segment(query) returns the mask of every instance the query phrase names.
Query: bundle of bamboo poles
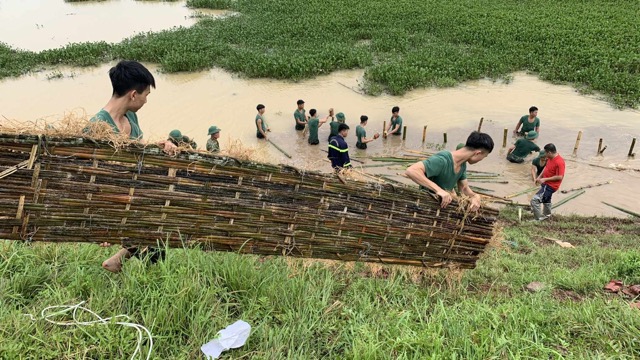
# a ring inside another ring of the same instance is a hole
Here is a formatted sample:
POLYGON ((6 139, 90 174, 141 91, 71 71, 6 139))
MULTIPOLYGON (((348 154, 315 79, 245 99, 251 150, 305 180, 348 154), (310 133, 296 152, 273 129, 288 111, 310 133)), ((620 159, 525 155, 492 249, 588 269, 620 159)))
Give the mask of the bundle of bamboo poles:
POLYGON ((420 266, 473 268, 477 259, 491 239, 497 210, 485 208, 478 214, 469 214, 460 206, 439 207, 439 202, 418 189, 371 182, 341 182, 333 175, 304 171, 288 166, 241 161, 232 158, 185 151, 169 158, 154 146, 143 147, 133 144, 115 150, 109 143, 81 138, 48 138, 36 135, 0 135, 0 171, 3 175, 0 191, 0 239, 59 242, 107 242, 131 245, 167 244, 172 247, 199 246, 203 249, 255 254, 366 261, 420 266))

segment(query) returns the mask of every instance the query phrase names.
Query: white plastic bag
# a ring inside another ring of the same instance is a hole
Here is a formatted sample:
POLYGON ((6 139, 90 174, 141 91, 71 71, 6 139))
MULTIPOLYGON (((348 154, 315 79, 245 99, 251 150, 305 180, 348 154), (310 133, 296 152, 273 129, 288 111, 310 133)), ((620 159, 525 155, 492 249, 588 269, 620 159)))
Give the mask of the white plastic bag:
POLYGON ((201 350, 207 359, 217 359, 221 353, 229 349, 236 348, 243 346, 250 335, 251 327, 249 324, 241 320, 239 320, 217 333, 216 338, 205 344, 201 348, 201 350))

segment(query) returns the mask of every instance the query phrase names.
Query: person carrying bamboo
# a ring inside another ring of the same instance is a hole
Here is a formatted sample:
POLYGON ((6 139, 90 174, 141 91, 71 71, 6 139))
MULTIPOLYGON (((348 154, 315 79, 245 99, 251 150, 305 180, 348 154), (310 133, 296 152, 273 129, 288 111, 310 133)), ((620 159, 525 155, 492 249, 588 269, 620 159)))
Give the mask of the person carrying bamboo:
POLYGON ((546 166, 547 160, 545 151, 543 150, 544 151, 540 151, 539 155, 535 158, 532 161, 531 172, 532 180, 535 184, 535 182, 537 178, 542 172, 545 166, 546 166))
POLYGON ((257 138, 267 140, 267 135, 266 133, 271 131, 269 127, 264 118, 265 105, 259 103, 256 108, 258 112, 255 118, 256 134, 257 138))
POLYGON ((310 118, 307 124, 307 127, 309 131, 308 142, 311 145, 318 145, 319 143, 318 133, 319 129, 322 125, 328 121, 331 115, 321 120, 317 116, 317 110, 312 108, 309 112, 310 118))
POLYGON ((337 121, 334 121, 330 122, 330 133, 327 140, 331 140, 331 138, 338 135, 339 131, 339 126, 346 123, 346 119, 344 113, 340 112, 335 116, 337 121))
POLYGON ((524 136, 531 131, 535 131, 539 133, 540 124, 540 120, 537 116, 538 112, 538 108, 535 106, 531 106, 529 109, 529 115, 523 115, 519 120, 514 131, 513 130, 514 135, 524 136))
POLYGON ((221 129, 214 125, 214 126, 209 127, 208 131, 208 135, 211 137, 207 140, 206 149, 209 152, 216 153, 220 151, 220 147, 218 139, 220 137, 220 133, 221 129))
POLYGON ((347 168, 351 166, 350 160, 348 152, 348 146, 345 139, 348 134, 349 126, 345 124, 340 124, 338 128, 338 135, 331 137, 329 141, 328 148, 328 157, 331 162, 331 166, 335 171, 339 171, 343 168, 347 168))
POLYGON ((374 134, 373 138, 366 138, 366 132, 365 127, 368 121, 368 116, 362 115, 360 118, 360 124, 356 128, 356 134, 357 138, 356 147, 359 149, 367 149, 367 143, 371 142, 379 138, 379 134, 377 133, 374 134))
POLYGON ((517 139, 515 143, 508 149, 507 160, 513 163, 523 163, 526 157, 531 153, 540 151, 540 149, 535 142, 538 136, 537 132, 532 130, 526 134, 525 138, 521 138, 517 139))
MULTIPOLYGON (((145 105, 151 88, 155 88, 155 79, 146 67, 137 61, 121 61, 109 70, 109 75, 112 86, 112 95, 109 102, 89 121, 94 122, 105 122, 110 125, 114 133, 126 135, 131 140, 142 141, 143 133, 139 126, 136 112, 145 105)), ((141 257, 145 254, 153 264, 165 257, 164 250, 152 247, 141 248, 137 247, 127 247, 123 245, 122 249, 102 263, 102 267, 107 270, 113 272, 121 271, 123 259, 134 256, 141 257)), ((99 245, 105 247, 113 245, 104 241, 99 245)))
POLYGON ((535 221, 542 221, 551 217, 552 209, 551 199, 553 194, 559 189, 564 178, 565 170, 565 161, 559 154, 554 144, 550 143, 544 146, 545 155, 547 159, 546 164, 541 174, 535 180, 536 184, 540 184, 541 188, 530 201, 531 208, 534 215, 535 221))
POLYGON ((397 105, 392 108, 392 116, 391 116, 389 125, 386 130, 387 135, 402 135, 402 131, 403 121, 402 117, 399 114, 400 109, 397 105))
POLYGON ((305 102, 301 99, 297 101, 297 109, 294 111, 295 129, 299 131, 304 130, 309 118, 306 114, 304 107, 305 102))
POLYGON ((457 185, 460 192, 470 198, 470 211, 476 211, 480 208, 481 202, 480 195, 473 192, 469 186, 466 173, 467 164, 475 164, 481 161, 491 153, 494 147, 494 142, 488 134, 473 131, 466 140, 465 146, 452 152, 446 150, 437 153, 424 160, 411 165, 406 171, 405 175, 423 188, 436 194, 440 199, 442 208, 448 206, 456 197, 454 189, 457 185))

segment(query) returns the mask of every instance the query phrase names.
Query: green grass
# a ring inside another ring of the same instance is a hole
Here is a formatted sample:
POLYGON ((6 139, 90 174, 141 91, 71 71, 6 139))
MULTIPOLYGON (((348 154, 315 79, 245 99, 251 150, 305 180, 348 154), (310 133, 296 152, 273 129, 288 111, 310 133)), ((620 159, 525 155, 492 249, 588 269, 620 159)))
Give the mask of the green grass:
POLYGON ((113 59, 127 58, 160 64, 165 72, 194 71, 217 66, 249 76, 297 80, 342 69, 364 68, 365 72, 364 90, 373 94, 384 92, 400 94, 414 88, 436 86, 452 86, 462 81, 483 78, 509 78, 510 73, 520 70, 530 71, 549 81, 571 83, 583 92, 601 92, 618 107, 637 107, 640 103, 640 57, 637 45, 640 41, 640 32, 637 28, 638 3, 631 1, 576 1, 529 0, 525 1, 489 0, 460 1, 430 0, 370 0, 311 0, 302 2, 291 0, 256 1, 244 0, 188 0, 189 6, 229 8, 240 14, 217 20, 204 19, 189 29, 176 29, 134 37, 114 46, 103 43, 70 45, 63 48, 37 54, 13 51, 5 46, 0 46, 0 77, 15 76, 47 64, 93 65, 113 59))
POLYGON ((73 359, 121 359, 129 357, 135 346, 135 331, 114 326, 68 327, 50 325, 41 320, 33 322, 23 313, 38 314, 45 306, 86 302, 86 306, 104 317, 128 313, 134 321, 148 326, 155 338, 154 359, 201 359, 199 347, 213 338, 218 330, 242 318, 254 327, 246 345, 227 354, 225 358, 277 359, 389 359, 592 358, 630 359, 640 357, 640 316, 622 297, 605 294, 601 289, 611 278, 640 282, 637 242, 640 225, 629 220, 569 217, 542 224, 517 224, 515 212, 508 210, 503 214, 504 240, 485 254, 476 269, 464 272, 459 279, 452 272, 421 272, 419 268, 381 267, 336 263, 330 264, 180 249, 170 250, 166 261, 152 266, 138 260, 128 260, 122 274, 111 274, 100 269, 100 261, 115 250, 101 249, 94 245, 29 245, 7 242, 0 244, 0 352, 4 358, 73 359), (541 237, 545 235, 574 243, 575 249, 563 249, 541 237), (536 294, 523 289, 531 281, 541 281, 548 286, 536 294))

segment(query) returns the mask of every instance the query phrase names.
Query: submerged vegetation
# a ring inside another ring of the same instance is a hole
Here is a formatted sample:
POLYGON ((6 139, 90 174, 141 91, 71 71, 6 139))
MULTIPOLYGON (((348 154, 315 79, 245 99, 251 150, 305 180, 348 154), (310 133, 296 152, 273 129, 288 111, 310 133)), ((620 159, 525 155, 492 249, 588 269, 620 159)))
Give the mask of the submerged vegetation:
POLYGON ((93 65, 112 59, 126 58, 159 63, 165 71, 193 71, 217 66, 252 77, 266 77, 282 79, 299 79, 343 69, 365 68, 365 90, 370 93, 388 92, 397 95, 416 87, 435 86, 452 86, 464 80, 483 78, 502 78, 515 71, 528 69, 546 80, 572 83, 581 90, 602 92, 619 107, 637 107, 640 103, 640 32, 637 27, 637 3, 626 1, 603 2, 594 0, 580 2, 483 0, 479 1, 411 0, 386 1, 382 0, 311 0, 303 2, 291 0, 258 1, 242 0, 188 0, 189 5, 196 7, 229 8, 239 14, 219 19, 203 19, 195 26, 136 36, 115 45, 100 42, 89 44, 74 44, 58 49, 34 53, 13 50, 5 46, 0 46, 0 77, 15 76, 47 64, 93 65))
POLYGON ((503 213, 504 238, 487 251, 477 268, 463 273, 336 262, 332 263, 185 250, 170 250, 166 261, 152 266, 135 259, 127 262, 123 274, 113 275, 100 268, 100 261, 113 252, 94 245, 0 243, 0 353, 9 358, 67 359, 90 358, 129 358, 136 345, 136 331, 115 326, 55 326, 40 320, 32 322, 25 312, 38 317, 44 307, 88 301, 85 305, 102 316, 129 314, 134 322, 147 326, 154 336, 153 359, 201 359, 200 346, 213 338, 218 330, 242 318, 254 327, 246 345, 228 354, 235 358, 268 359, 388 359, 460 358, 465 359, 509 358, 605 358, 628 359, 640 357, 638 310, 629 307, 630 298, 605 293, 602 288, 612 277, 630 283, 640 276, 637 247, 638 222, 621 219, 566 217, 546 223, 516 223, 517 214, 511 210, 503 213), (576 248, 564 249, 543 237, 547 236, 571 242, 576 248), (530 292, 524 289, 532 280, 545 284, 539 292, 530 292))

